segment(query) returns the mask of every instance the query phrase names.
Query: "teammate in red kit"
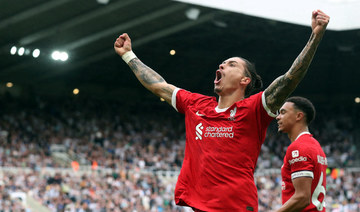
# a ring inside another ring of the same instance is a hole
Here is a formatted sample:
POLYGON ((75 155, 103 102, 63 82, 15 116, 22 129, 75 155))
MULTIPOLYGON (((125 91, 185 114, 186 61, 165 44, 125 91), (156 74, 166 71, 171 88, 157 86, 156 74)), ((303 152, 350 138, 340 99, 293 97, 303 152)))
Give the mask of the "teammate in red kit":
POLYGON ((282 199, 283 205, 277 212, 311 211, 321 211, 325 212, 326 180, 327 159, 320 145, 317 140, 313 138, 309 131, 308 126, 315 117, 315 110, 313 105, 308 99, 301 97, 290 97, 281 108, 279 114, 276 118, 278 122, 278 130, 288 134, 292 144, 288 147, 281 171, 282 179, 282 199))
POLYGON ((312 33, 308 42, 289 70, 283 75, 279 77, 263 92, 251 95, 254 90, 262 86, 261 78, 257 75, 254 66, 245 59, 238 57, 229 58, 219 65, 214 82, 214 92, 219 95, 218 102, 215 97, 210 97, 180 89, 166 82, 160 75, 140 61, 132 51, 130 37, 125 33, 119 36, 114 44, 115 50, 129 66, 143 86, 170 104, 179 112, 185 114, 186 136, 186 142, 185 155, 182 167, 175 190, 175 198, 176 204, 191 207, 196 211, 258 211, 257 191, 253 176, 261 146, 264 141, 267 128, 284 101, 294 90, 305 75, 328 24, 330 18, 320 10, 312 12, 312 33))

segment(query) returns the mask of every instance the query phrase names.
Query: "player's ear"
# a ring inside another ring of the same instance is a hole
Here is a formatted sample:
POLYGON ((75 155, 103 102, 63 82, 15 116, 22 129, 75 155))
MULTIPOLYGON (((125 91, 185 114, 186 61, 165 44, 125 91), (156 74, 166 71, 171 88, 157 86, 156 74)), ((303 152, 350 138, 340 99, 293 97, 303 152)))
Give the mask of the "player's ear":
POLYGON ((242 77, 241 81, 240 79, 240 84, 247 85, 251 82, 251 79, 248 77, 242 77))
POLYGON ((299 111, 298 113, 297 111, 296 118, 297 121, 304 120, 305 116, 305 114, 303 112, 299 111))

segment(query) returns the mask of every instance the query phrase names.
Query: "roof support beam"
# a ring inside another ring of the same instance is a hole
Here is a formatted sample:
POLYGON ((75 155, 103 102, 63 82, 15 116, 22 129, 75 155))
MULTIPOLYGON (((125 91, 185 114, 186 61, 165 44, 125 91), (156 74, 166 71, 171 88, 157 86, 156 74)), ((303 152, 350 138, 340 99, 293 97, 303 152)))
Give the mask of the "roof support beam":
POLYGON ((140 1, 141 0, 127 0, 123 1, 118 1, 112 4, 110 4, 105 7, 99 7, 100 9, 94 11, 89 13, 85 13, 85 14, 62 23, 52 27, 43 30, 27 36, 21 39, 20 38, 19 44, 23 46, 26 45, 30 44, 44 38, 55 34, 59 32, 60 31, 74 27, 86 22, 97 17, 104 15, 113 11, 118 10, 118 9, 140 1))
POLYGON ((67 50, 65 51, 70 51, 96 41, 104 37, 113 35, 115 33, 121 32, 128 28, 137 26, 153 20, 160 17, 165 15, 170 14, 179 10, 186 8, 186 4, 178 4, 171 6, 154 12, 149 14, 147 14, 133 20, 108 29, 102 31, 73 42, 63 46, 62 49, 67 50))
POLYGON ((16 23, 29 18, 42 12, 49 10, 65 3, 70 1, 72 0, 53 0, 32 8, 23 12, 16 14, 0 22, 0 29, 16 23))
MULTIPOLYGON (((178 25, 170 27, 160 31, 150 34, 147 36, 132 42, 132 47, 134 48, 141 46, 154 40, 162 38, 170 35, 198 25, 202 23, 210 21, 214 19, 215 15, 222 14, 225 12, 213 12, 208 14, 207 14, 200 17, 196 20, 195 21, 191 20, 186 21, 178 25)), ((74 64, 70 66, 65 70, 71 70, 79 68, 86 65, 90 63, 93 63, 115 54, 113 49, 112 48, 110 49, 102 52, 81 61, 74 64)), ((115 42, 115 37, 114 40, 115 42)))
MULTIPOLYGON (((174 12, 178 10, 180 10, 186 8, 186 4, 177 4, 154 12, 153 13, 142 16, 129 22, 124 23, 112 28, 109 28, 100 32, 83 38, 63 46, 62 47, 63 50, 70 51, 80 47, 88 44, 102 38, 103 37, 112 35, 116 33, 121 32, 127 29, 128 28, 143 24, 149 21, 153 20, 157 18, 174 12)), ((1 75, 11 72, 15 70, 22 69, 30 65, 32 61, 27 61, 22 63, 12 66, 1 71, 1 75)))

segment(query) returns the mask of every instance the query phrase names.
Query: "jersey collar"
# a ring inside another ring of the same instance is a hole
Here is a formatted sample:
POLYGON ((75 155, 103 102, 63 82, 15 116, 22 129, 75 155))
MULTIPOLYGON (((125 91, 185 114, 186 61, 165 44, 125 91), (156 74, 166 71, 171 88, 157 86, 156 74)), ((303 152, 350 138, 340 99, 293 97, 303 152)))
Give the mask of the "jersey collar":
POLYGON ((296 137, 295 141, 296 140, 301 136, 305 134, 309 134, 310 136, 311 133, 307 131, 301 133, 296 137))
POLYGON ((216 106, 215 111, 218 113, 224 112, 230 107, 220 109, 220 108, 217 107, 219 106, 216 106))

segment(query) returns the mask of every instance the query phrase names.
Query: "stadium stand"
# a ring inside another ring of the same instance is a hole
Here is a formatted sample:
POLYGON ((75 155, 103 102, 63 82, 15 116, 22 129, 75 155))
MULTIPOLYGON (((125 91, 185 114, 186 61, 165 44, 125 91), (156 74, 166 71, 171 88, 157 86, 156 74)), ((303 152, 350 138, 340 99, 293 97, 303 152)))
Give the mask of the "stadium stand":
MULTIPOLYGON (((95 212, 112 211, 192 211, 191 209, 175 206, 173 198, 174 188, 184 155, 185 139, 183 119, 176 112, 160 107, 161 115, 150 108, 141 110, 133 107, 123 107, 121 102, 72 98, 59 100, 37 98, 31 99, 19 99, 4 95, 0 102, 2 106, 0 124, 0 211, 24 211, 28 212, 39 211, 95 212)), ((337 113, 330 116, 326 109, 318 108, 318 115, 311 130, 321 143, 327 155, 329 163, 326 203, 328 211, 360 211, 360 167, 358 151, 359 147, 359 112, 350 108, 336 109, 337 113)), ((259 211, 271 211, 281 206, 281 182, 280 169, 286 148, 289 144, 288 138, 284 135, 277 133, 275 121, 270 127, 258 161, 255 177, 259 196, 259 211)))

